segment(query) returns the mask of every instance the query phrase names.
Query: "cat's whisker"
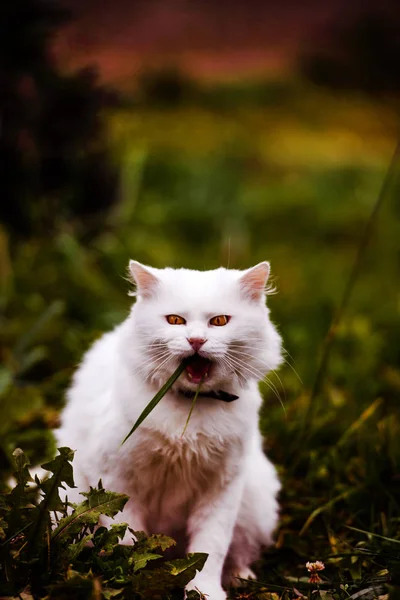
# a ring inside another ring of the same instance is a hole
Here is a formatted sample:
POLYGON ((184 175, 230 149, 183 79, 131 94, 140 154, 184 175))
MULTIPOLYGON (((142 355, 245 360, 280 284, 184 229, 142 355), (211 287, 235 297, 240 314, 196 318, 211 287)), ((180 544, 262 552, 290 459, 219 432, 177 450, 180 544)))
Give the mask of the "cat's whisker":
POLYGON ((259 380, 261 379, 262 375, 258 373, 256 373, 252 371, 248 368, 235 362, 232 362, 232 358, 231 361, 231 367, 232 369, 236 369, 240 374, 242 378, 242 381, 245 383, 249 377, 259 380))
POLYGON ((161 347, 166 347, 167 345, 168 344, 164 342, 160 342, 156 344, 155 343, 151 343, 135 344, 135 348, 144 348, 155 349, 161 347))
MULTIPOLYGON (((260 374, 259 379, 265 382, 275 394, 276 396, 280 401, 281 403, 281 398, 278 390, 274 383, 269 379, 267 381, 267 375, 264 375, 260 369, 260 374)), ((240 358, 236 356, 235 358, 239 360, 244 364, 248 365, 245 361, 240 358)), ((256 373, 258 371, 257 367, 253 367, 253 369, 256 373)), ((282 387, 284 393, 284 391, 283 386, 281 380, 279 379, 280 382, 282 387)), ((272 368, 269 372, 273 372, 272 368)), ((246 356, 242 357, 246 359, 246 356)), ((263 363, 266 364, 268 363, 263 363)))
POLYGON ((160 350, 160 351, 147 356, 147 357, 148 358, 141 362, 141 365, 144 365, 154 360, 158 360, 161 357, 165 356, 170 353, 169 352, 168 350, 160 350))
POLYGON ((283 344, 281 347, 282 351, 288 355, 293 361, 294 363, 295 361, 295 359, 293 357, 286 348, 283 347, 283 344))
POLYGON ((238 366, 241 365, 241 368, 246 370, 258 379, 264 382, 271 390, 279 401, 286 415, 286 410, 284 404, 280 395, 276 387, 270 380, 254 367, 249 367, 249 365, 243 361, 237 358, 230 355, 230 357, 238 366))
POLYGON ((254 377, 255 377, 259 380, 261 380, 263 376, 263 374, 259 371, 253 368, 254 367, 249 367, 245 362, 231 356, 231 361, 232 359, 233 364, 235 364, 243 370, 244 370, 250 374, 254 377))
POLYGON ((301 378, 297 371, 290 362, 285 359, 286 358, 282 356, 283 362, 289 366, 301 384, 302 385, 304 385, 304 383, 301 378))
POLYGON ((164 351, 162 353, 155 355, 148 356, 145 360, 142 360, 139 366, 142 367, 147 365, 148 364, 158 360, 161 358, 162 358, 168 354, 166 353, 168 352, 164 351))
POLYGON ((157 336, 153 334, 154 335, 145 332, 141 332, 139 338, 138 336, 138 341, 150 339, 152 340, 151 344, 156 343, 154 344, 161 343, 166 343, 165 336, 163 336, 157 337, 157 336))
MULTIPOLYGON (((162 345, 164 346, 155 347, 151 348, 153 347, 146 346, 144 347, 147 352, 145 353, 150 354, 155 354, 161 351, 169 351, 169 349, 167 345, 162 345)), ((138 348, 140 348, 139 346, 138 348)))
MULTIPOLYGON (((282 358, 285 363, 291 368, 293 372, 296 376, 301 384, 304 385, 304 384, 300 376, 297 371, 291 363, 287 360, 283 354, 282 353, 282 358)), ((293 357, 282 347, 283 352, 284 352, 294 361, 293 357)))
POLYGON ((241 378, 241 375, 233 365, 232 366, 227 358, 228 357, 219 357, 218 360, 226 369, 227 373, 228 376, 233 369, 234 374, 239 377, 241 378))
POLYGON ((158 374, 163 367, 166 367, 169 362, 173 357, 172 356, 168 358, 167 358, 164 363, 159 366, 155 371, 151 372, 147 378, 145 379, 151 379, 155 380, 158 375, 158 374))
MULTIPOLYGON (((243 349, 247 348, 250 350, 260 350, 265 351, 265 346, 258 346, 251 344, 247 344, 239 342, 231 342, 229 346, 230 348, 239 349, 243 349)), ((301 384, 304 385, 304 384, 299 374, 293 365, 286 359, 284 355, 280 356, 286 365, 287 364, 292 370, 301 384)), ((294 362, 294 359, 286 349, 282 347, 282 351, 288 355, 294 362)))
POLYGON ((226 357, 220 359, 226 365, 228 369, 228 373, 233 371, 233 373, 237 376, 239 380, 239 383, 242 387, 246 380, 244 374, 242 374, 240 369, 236 366, 232 364, 230 360, 226 357))
MULTIPOLYGON (((246 348, 250 349, 263 350, 265 351, 265 345, 262 345, 262 344, 258 346, 252 343, 248 344, 240 342, 232 342, 228 345, 233 348, 241 348, 245 349, 246 348)), ((283 347, 282 348, 282 352, 286 354, 291 358, 294 363, 294 359, 290 353, 283 347)), ((294 369, 293 365, 284 357, 286 356, 282 356, 283 360, 293 369, 294 369)), ((299 377, 298 373, 295 371, 296 375, 299 377)), ((257 341, 261 341, 259 340, 257 339, 257 341)))
POLYGON ((153 372, 151 368, 147 367, 148 368, 145 368, 135 372, 138 376, 143 377, 144 377, 146 381, 148 378, 152 373, 153 372))
MULTIPOLYGON (((275 369, 271 368, 271 367, 268 362, 263 359, 260 357, 256 356, 252 356, 248 354, 241 352, 240 354, 243 359, 252 358, 250 359, 255 360, 265 365, 269 370, 269 372, 273 373, 277 379, 279 383, 283 393, 286 402, 286 392, 282 381, 275 369)), ((270 379, 269 381, 276 389, 276 391, 278 391, 276 387, 270 379)), ((239 352, 235 350, 236 355, 239 352)))
MULTIPOLYGON (((253 349, 260 349, 265 350, 265 345, 262 345, 261 341, 259 338, 255 338, 255 342, 260 342, 260 345, 258 346, 253 343, 248 343, 237 341, 230 342, 229 346, 232 347, 246 348, 253 349)), ((281 348, 282 352, 291 358, 291 359, 295 364, 295 360, 293 357, 287 350, 287 349, 282 346, 281 348)), ((286 361, 289 365, 290 366, 292 366, 290 362, 286 361)), ((248 342, 249 338, 247 338, 248 342)))
POLYGON ((160 356, 156 357, 152 357, 141 363, 140 367, 142 368, 138 369, 134 369, 136 373, 141 374, 143 373, 153 366, 153 365, 158 366, 158 362, 159 363, 165 359, 169 353, 165 352, 163 352, 160 356))
POLYGON ((236 343, 230 343, 228 348, 241 349, 256 349, 256 350, 260 349, 264 351, 265 353, 266 347, 264 343, 264 345, 260 343, 260 345, 239 343, 235 344, 236 343))
POLYGON ((160 365, 161 367, 163 363, 166 359, 164 356, 157 360, 158 361, 153 361, 148 364, 140 371, 140 375, 144 377, 144 381, 146 381, 151 377, 153 376, 155 371, 157 370, 160 365))
POLYGON ((174 356, 170 354, 169 354, 161 364, 157 366, 155 370, 152 373, 152 377, 155 377, 160 370, 171 360, 175 357, 174 356))
POLYGON ((135 344, 135 348, 137 349, 142 348, 155 349, 163 347, 167 347, 167 343, 165 342, 159 342, 157 343, 151 343, 135 344))
POLYGON ((257 378, 259 381, 263 376, 263 374, 259 371, 250 366, 246 363, 243 361, 239 360, 235 357, 230 354, 229 358, 232 364, 234 364, 239 368, 246 371, 247 372, 253 377, 257 378))
POLYGON ((231 350, 231 354, 245 361, 249 360, 252 361, 256 360, 257 361, 265 365, 270 371, 274 371, 270 364, 262 358, 258 356, 254 356, 246 352, 246 353, 239 350, 231 350))
MULTIPOLYGON (((282 399, 276 387, 266 375, 262 380, 267 386, 272 391, 273 391, 281 406, 285 415, 285 417, 287 417, 287 413, 286 408, 282 399)), ((285 399, 286 401, 286 396, 285 399)))
MULTIPOLYGON (((275 369, 270 369, 270 371, 269 372, 273 374, 277 379, 279 381, 280 387, 282 391, 284 398, 285 403, 287 401, 287 397, 285 388, 281 379, 275 369)), ((272 385, 273 383, 270 378, 268 380, 272 385)), ((268 377, 269 373, 268 374, 264 377, 268 377)))

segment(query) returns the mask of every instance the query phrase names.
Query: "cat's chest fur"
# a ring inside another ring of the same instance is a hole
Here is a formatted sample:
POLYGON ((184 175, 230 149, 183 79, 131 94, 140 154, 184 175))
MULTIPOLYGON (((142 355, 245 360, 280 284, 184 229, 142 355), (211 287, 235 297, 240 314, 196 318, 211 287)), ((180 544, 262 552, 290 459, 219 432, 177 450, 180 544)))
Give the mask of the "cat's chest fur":
POLYGON ((143 428, 140 436, 136 439, 133 450, 135 460, 128 474, 125 470, 125 477, 131 480, 135 493, 145 501, 148 501, 154 484, 169 492, 178 489, 184 494, 194 495, 218 484, 220 479, 223 484, 227 476, 226 469, 227 465, 232 463, 236 454, 241 452, 238 447, 239 439, 223 439, 219 441, 202 434, 192 437, 178 438, 170 438, 155 430, 147 430, 143 428))
POLYGON ((204 434, 184 438, 178 437, 173 439, 163 435, 160 431, 143 428, 140 435, 136 437, 132 450, 135 457, 134 463, 128 460, 121 460, 120 471, 126 482, 126 486, 140 503, 152 522, 159 521, 159 528, 165 527, 163 521, 174 522, 174 514, 180 522, 184 514, 189 512, 191 507, 201 496, 205 497, 223 487, 236 473, 238 466, 238 458, 242 453, 242 445, 237 438, 216 440, 204 434))

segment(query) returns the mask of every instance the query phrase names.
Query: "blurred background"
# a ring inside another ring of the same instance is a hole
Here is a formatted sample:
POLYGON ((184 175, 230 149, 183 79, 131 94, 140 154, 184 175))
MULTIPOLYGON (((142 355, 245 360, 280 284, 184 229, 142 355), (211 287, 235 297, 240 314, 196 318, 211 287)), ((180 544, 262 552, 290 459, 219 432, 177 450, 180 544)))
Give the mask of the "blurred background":
POLYGON ((303 422, 324 339, 341 300, 364 228, 380 189, 400 131, 400 10, 398 1, 294 0, 142 0, 85 0, 2 0, 0 8, 0 335, 2 366, 0 372, 0 449, 2 470, 8 471, 12 449, 18 444, 37 462, 54 451, 49 428, 55 426, 72 371, 91 341, 126 316, 130 303, 125 275, 129 257, 157 267, 170 266, 209 269, 222 265, 242 269, 268 258, 279 293, 269 299, 273 319, 283 335, 288 364, 272 379, 280 399, 266 385, 262 427, 268 435, 268 448, 287 480, 282 543, 288 547, 291 531, 298 531, 314 508, 357 486, 334 518, 359 525, 389 534, 388 513, 398 531, 400 511, 393 491, 399 492, 398 468, 400 461, 398 402, 400 388, 399 253, 400 179, 395 177, 382 204, 351 300, 340 326, 311 422, 303 422), (368 492, 375 500, 365 507, 356 499, 368 492), (339 443, 340 455, 329 454, 339 443), (307 489, 300 480, 307 474, 307 489))

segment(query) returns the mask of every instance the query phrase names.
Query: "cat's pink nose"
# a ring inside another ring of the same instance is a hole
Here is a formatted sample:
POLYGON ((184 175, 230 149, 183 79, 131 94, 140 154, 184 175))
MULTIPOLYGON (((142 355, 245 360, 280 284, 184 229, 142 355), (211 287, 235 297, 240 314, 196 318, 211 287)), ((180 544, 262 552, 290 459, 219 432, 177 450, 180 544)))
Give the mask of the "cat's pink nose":
POLYGON ((188 341, 196 353, 197 352, 201 347, 207 340, 202 338, 187 338, 188 341))

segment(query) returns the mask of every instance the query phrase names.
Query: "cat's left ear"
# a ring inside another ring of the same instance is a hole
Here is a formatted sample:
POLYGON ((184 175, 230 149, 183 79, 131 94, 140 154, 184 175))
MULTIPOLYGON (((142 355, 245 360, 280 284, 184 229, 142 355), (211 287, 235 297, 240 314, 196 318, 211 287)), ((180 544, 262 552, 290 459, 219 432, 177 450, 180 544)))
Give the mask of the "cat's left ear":
POLYGON ((239 282, 242 293, 248 299, 257 302, 265 297, 266 286, 270 272, 270 265, 266 260, 249 269, 240 277, 239 282))
POLYGON ((145 298, 151 297, 160 283, 158 278, 152 273, 149 267, 143 265, 137 261, 131 260, 129 262, 129 278, 136 287, 136 291, 129 294, 145 298))

